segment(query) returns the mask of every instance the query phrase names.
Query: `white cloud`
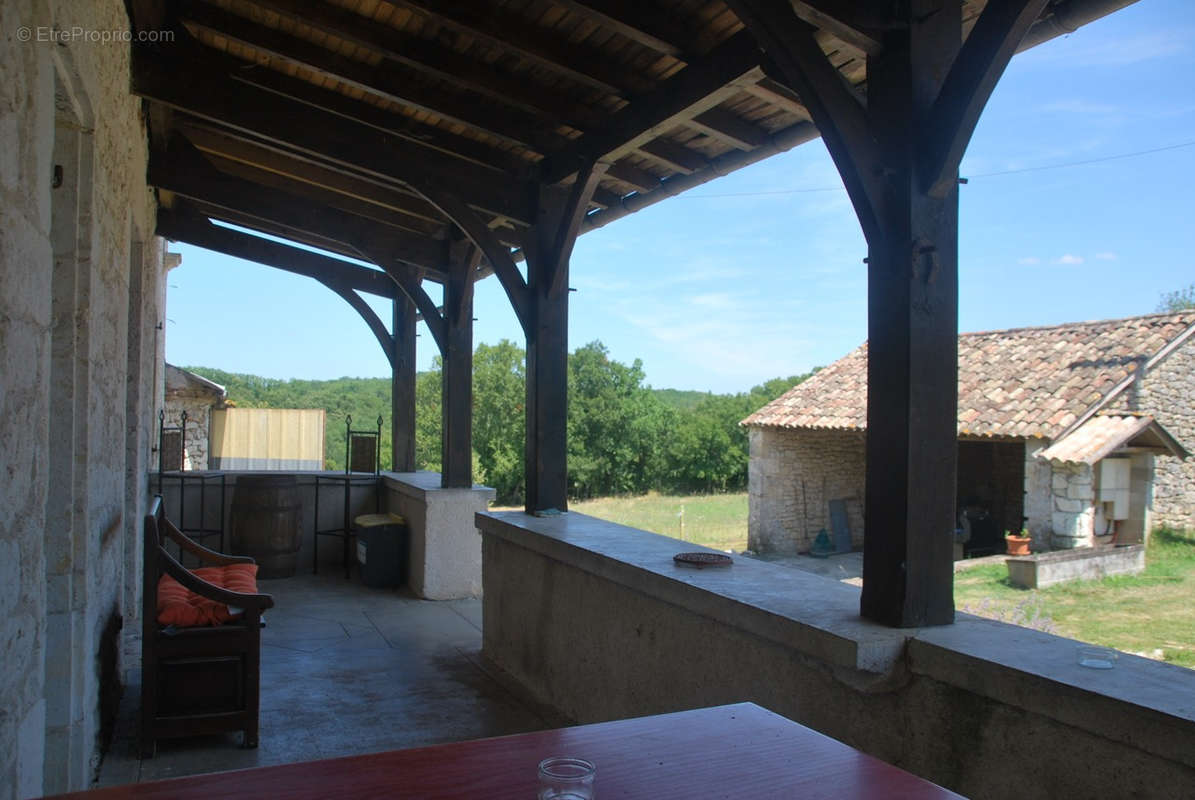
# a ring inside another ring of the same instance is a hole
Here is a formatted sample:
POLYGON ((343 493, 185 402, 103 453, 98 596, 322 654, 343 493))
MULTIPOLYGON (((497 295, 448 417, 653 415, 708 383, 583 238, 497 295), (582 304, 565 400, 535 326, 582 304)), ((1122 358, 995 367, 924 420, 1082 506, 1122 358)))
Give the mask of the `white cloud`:
POLYGON ((1033 256, 1026 257, 1022 257, 1017 259, 1017 263, 1023 265, 1033 265, 1040 264, 1041 262, 1040 258, 1033 256))
POLYGON ((1070 253, 1067 253, 1054 261, 1054 263, 1064 265, 1078 265, 1084 263, 1085 259, 1081 256, 1074 255, 1070 253))
POLYGON ((1111 261, 1117 260, 1118 256, 1115 252, 1106 251, 1104 252, 1099 252, 1094 255, 1094 258, 1098 260, 1111 261))

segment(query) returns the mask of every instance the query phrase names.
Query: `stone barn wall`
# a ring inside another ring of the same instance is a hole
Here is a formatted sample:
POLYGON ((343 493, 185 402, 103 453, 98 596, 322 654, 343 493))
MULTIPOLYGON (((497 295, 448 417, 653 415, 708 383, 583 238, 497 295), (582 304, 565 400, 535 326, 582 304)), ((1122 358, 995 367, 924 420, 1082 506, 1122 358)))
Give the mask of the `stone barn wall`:
POLYGON ((749 549, 759 553, 790 554, 809 551, 820 528, 831 532, 828 502, 837 499, 845 499, 853 546, 862 546, 865 467, 865 433, 855 431, 764 428, 752 427, 749 432, 750 446, 749 477, 749 549))
POLYGON ((0 323, 0 445, 4 472, 0 487, 0 733, 0 799, 87 788, 97 763, 104 720, 115 710, 123 667, 120 627, 137 627, 138 526, 146 501, 150 440, 159 388, 154 380, 164 297, 161 242, 154 237, 154 199, 144 183, 147 145, 140 101, 130 95, 130 45, 112 39, 111 32, 128 32, 129 22, 122 0, 16 2, 3 3, 0 26, 6 44, 0 51, 0 323))
MULTIPOLYGON (((1150 370, 1135 388, 1136 402, 1131 408, 1150 414, 1186 448, 1195 454, 1195 336, 1191 336, 1150 370)), ((1155 461, 1152 518, 1152 523, 1195 530, 1195 457, 1182 461, 1172 456, 1158 456, 1155 461)))

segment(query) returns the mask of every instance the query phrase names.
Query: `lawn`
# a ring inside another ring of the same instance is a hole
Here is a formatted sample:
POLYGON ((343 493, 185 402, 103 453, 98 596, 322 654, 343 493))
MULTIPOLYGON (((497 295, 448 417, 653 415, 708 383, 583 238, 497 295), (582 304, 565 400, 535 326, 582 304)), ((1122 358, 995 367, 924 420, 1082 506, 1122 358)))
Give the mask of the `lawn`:
POLYGON ((955 574, 955 603, 958 610, 1037 628, 1068 637, 1195 668, 1195 537, 1195 533, 1161 529, 1153 533, 1147 552, 1146 572, 1136 576, 1117 576, 1095 581, 1070 582, 1035 590, 1023 590, 1010 585, 1004 564, 979 567, 955 574))
POLYGON ((748 502, 746 493, 696 496, 667 496, 651 493, 643 496, 615 497, 570 503, 570 510, 629 526, 658 533, 720 550, 743 551, 747 545, 748 502))

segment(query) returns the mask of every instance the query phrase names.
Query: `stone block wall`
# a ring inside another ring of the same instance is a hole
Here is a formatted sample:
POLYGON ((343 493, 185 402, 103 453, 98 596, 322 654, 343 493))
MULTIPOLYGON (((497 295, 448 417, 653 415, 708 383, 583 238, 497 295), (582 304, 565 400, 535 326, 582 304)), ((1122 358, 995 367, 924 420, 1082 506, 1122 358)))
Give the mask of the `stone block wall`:
MULTIPOLYGON (((1195 453, 1195 335, 1193 335, 1147 372, 1135 388, 1136 410, 1150 414, 1188 450, 1195 453)), ((1182 461, 1172 456, 1158 456, 1155 461, 1152 523, 1195 530, 1195 457, 1182 461)))
POLYGON ((210 392, 192 391, 176 391, 167 394, 165 424, 168 428, 181 426, 181 415, 185 410, 187 417, 184 443, 184 470, 207 470, 211 424, 212 396, 210 392))
POLYGON ((1053 462, 1052 467, 1051 494, 1052 501, 1050 545, 1055 549, 1067 549, 1092 545, 1094 541, 1095 494, 1093 469, 1089 464, 1053 462))
POLYGON ((0 678, 0 799, 86 788, 98 761, 104 711, 111 711, 121 671, 120 627, 136 623, 137 527, 145 502, 155 391, 156 325, 162 320, 162 244, 154 236, 154 198, 145 186, 146 134, 139 101, 129 95, 130 44, 86 38, 90 32, 127 31, 130 25, 121 0, 87 2, 18 0, 0 6, 0 178, 0 438, 4 476, 0 483, 0 642, 4 667, 0 678), (78 29, 85 38, 55 38, 51 32, 78 29))
POLYGON ((750 448, 749 475, 749 548, 755 552, 788 555, 809 551, 820 528, 830 531, 829 500, 845 499, 853 546, 862 546, 865 467, 865 434, 861 431, 758 428, 749 430, 750 448))

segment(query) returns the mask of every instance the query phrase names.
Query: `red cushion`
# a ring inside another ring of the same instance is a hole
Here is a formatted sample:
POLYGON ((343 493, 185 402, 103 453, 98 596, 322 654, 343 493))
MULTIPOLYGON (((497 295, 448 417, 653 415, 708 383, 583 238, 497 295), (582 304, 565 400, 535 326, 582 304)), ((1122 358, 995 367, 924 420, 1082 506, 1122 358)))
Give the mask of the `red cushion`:
MULTIPOLYGON (((180 627, 213 626, 225 623, 237 617, 242 613, 239 609, 234 613, 224 604, 201 596, 189 590, 172 577, 165 574, 159 579, 157 601, 159 624, 180 627)), ((234 592, 257 594, 256 576, 258 568, 256 564, 231 564, 223 566, 198 568, 192 571, 195 575, 212 584, 234 592)))

